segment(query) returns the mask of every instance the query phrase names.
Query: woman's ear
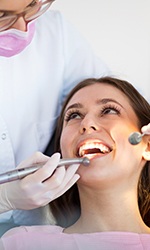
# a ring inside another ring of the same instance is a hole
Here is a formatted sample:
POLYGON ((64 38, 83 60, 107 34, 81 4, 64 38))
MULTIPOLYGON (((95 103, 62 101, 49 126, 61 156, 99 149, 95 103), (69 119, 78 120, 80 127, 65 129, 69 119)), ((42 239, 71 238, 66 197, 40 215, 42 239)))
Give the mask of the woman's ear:
POLYGON ((146 140, 147 140, 146 144, 147 142, 147 145, 144 151, 143 152, 142 157, 143 155, 143 157, 146 161, 150 161, 150 136, 147 136, 146 140))

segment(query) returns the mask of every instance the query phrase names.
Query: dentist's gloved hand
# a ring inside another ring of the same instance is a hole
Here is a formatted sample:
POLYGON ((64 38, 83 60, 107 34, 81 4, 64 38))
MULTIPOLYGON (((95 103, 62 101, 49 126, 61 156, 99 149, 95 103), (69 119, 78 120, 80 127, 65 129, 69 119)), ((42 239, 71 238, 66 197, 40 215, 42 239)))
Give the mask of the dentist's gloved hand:
POLYGON ((36 152, 32 157, 27 160, 23 161, 17 168, 24 168, 41 162, 45 162, 44 166, 33 173, 23 178, 23 179, 10 182, 0 185, 0 213, 2 213, 11 210, 19 209, 28 210, 43 206, 47 204, 61 195, 67 191, 80 177, 76 172, 80 164, 73 164, 66 168, 63 166, 57 168, 60 158, 60 154, 56 153, 51 157, 46 156, 39 152, 36 152))
POLYGON ((149 134, 150 134, 150 122, 149 124, 142 127, 141 129, 142 133, 149 134))

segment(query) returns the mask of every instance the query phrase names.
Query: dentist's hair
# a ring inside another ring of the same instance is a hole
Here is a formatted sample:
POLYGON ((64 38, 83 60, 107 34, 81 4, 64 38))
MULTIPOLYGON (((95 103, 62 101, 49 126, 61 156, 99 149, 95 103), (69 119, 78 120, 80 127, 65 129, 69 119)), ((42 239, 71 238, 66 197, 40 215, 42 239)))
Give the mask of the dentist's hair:
MULTIPOLYGON (((133 86, 133 85, 126 81, 112 77, 103 77, 101 78, 92 78, 86 79, 75 86, 67 97, 63 105, 62 110, 57 123, 55 143, 55 151, 61 152, 60 145, 60 140, 64 118, 64 112, 68 103, 75 93, 81 89, 87 86, 93 85, 96 83, 110 85, 120 90, 128 98, 129 102, 135 113, 138 119, 138 126, 140 132, 141 127, 150 123, 150 105, 145 99, 133 86)), ((71 225, 79 218, 80 214, 80 202, 77 185, 75 183, 65 194, 50 203, 50 208, 57 221, 58 225, 63 227, 67 227, 71 225)), ((139 209, 142 217, 146 225, 150 226, 150 161, 147 161, 142 171, 139 179, 138 188, 138 199, 139 209)))

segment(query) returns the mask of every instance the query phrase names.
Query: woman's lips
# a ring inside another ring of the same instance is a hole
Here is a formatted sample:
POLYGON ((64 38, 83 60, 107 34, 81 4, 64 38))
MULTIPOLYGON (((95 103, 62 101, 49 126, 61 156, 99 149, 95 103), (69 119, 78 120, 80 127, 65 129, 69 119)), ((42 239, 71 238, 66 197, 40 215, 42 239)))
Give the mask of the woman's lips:
POLYGON ((79 148, 78 146, 77 155, 80 157, 85 157, 83 156, 90 157, 90 159, 92 155, 100 155, 100 154, 102 155, 110 153, 112 150, 109 146, 104 143, 104 142, 96 140, 97 141, 91 140, 89 141, 82 142, 82 144, 80 144, 79 148))

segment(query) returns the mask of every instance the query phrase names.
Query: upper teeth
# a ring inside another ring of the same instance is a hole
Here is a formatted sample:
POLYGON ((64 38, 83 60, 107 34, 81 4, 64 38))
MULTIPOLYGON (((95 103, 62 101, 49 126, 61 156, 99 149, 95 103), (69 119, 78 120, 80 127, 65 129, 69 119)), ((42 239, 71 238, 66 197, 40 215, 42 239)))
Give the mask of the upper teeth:
MULTIPOLYGON (((106 153, 110 152, 110 149, 106 146, 100 143, 94 142, 96 143, 89 143, 82 145, 79 149, 79 156, 82 156, 89 153, 87 151, 88 149, 90 154, 90 149, 91 150, 92 149, 98 149, 101 151, 99 152, 106 153)), ((91 151, 93 154, 94 152, 94 150, 91 151)))

